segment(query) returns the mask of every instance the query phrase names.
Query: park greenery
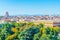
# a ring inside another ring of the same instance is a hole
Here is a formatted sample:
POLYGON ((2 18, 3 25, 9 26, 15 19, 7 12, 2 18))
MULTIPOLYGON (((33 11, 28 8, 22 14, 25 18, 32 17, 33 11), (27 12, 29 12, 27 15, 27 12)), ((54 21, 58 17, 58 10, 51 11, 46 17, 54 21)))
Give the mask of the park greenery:
POLYGON ((0 40, 60 40, 60 36, 58 35, 60 31, 60 28, 58 27, 46 27, 45 29, 44 24, 40 23, 41 24, 36 25, 32 22, 28 22, 22 23, 20 22, 18 23, 14 21, 15 22, 8 22, 0 24, 0 40))

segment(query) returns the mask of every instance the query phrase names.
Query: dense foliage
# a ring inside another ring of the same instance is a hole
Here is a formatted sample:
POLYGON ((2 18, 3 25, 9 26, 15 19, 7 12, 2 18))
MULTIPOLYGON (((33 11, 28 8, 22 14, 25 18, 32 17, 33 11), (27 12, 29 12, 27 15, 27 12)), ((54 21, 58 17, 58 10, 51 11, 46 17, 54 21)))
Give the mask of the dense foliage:
POLYGON ((60 29, 57 27, 49 27, 45 28, 43 24, 36 25, 32 22, 20 23, 14 22, 8 23, 10 22, 7 22, 3 24, 0 24, 0 40, 60 40, 60 36, 58 35, 60 31, 60 29))

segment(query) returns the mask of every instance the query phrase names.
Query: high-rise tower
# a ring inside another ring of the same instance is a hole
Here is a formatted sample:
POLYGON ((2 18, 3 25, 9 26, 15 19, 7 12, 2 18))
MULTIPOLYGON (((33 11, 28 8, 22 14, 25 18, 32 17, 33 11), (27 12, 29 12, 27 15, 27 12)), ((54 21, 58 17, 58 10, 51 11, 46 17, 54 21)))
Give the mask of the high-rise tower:
POLYGON ((7 17, 9 17, 9 13, 7 11, 5 15, 7 17))
POLYGON ((9 17, 9 14, 7 10, 5 16, 8 20, 9 17))

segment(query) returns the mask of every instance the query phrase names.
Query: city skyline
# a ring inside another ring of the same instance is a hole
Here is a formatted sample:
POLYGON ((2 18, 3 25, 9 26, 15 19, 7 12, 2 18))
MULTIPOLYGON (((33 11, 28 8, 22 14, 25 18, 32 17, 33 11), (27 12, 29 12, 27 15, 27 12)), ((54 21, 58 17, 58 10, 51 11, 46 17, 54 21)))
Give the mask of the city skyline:
POLYGON ((9 13, 9 15, 60 15, 60 1, 58 0, 0 0, 0 16, 5 15, 5 12, 8 11, 9 13))

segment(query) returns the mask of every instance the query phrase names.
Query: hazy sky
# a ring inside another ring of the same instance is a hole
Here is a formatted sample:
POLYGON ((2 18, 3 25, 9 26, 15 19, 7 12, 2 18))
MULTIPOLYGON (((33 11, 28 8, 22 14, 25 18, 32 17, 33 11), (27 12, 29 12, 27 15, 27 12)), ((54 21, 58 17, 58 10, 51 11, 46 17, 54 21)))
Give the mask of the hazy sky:
POLYGON ((0 0, 0 15, 5 15, 5 12, 8 11, 10 15, 60 15, 60 1, 58 0, 0 0))

